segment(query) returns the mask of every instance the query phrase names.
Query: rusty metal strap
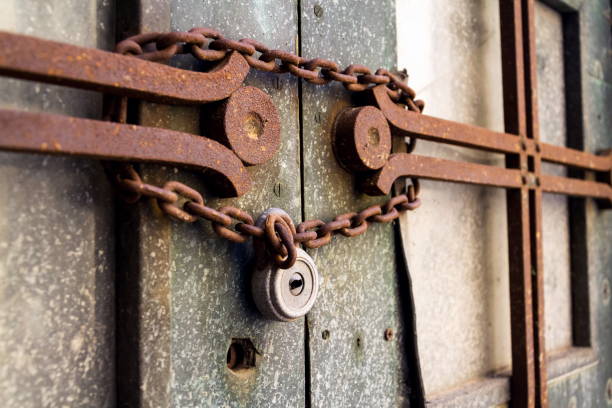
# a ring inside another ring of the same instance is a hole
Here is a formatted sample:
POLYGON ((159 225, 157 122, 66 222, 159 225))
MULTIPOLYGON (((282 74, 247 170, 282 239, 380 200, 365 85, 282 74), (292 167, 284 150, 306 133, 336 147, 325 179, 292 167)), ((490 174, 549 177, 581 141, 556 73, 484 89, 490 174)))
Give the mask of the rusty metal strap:
POLYGON ((384 88, 375 86, 372 90, 373 101, 383 113, 385 117, 393 128, 408 135, 427 140, 498 152, 518 152, 520 148, 518 138, 513 135, 497 132, 471 125, 446 120, 424 115, 420 115, 402 108, 390 99, 384 88))
POLYGON ((178 104, 200 104, 225 99, 242 84, 250 68, 243 56, 236 52, 228 53, 215 69, 209 72, 195 72, 171 67, 109 52, 40 39, 33 37, 0 31, 0 74, 25 79, 74 87, 159 102, 178 104))
POLYGON ((197 169, 214 171, 218 176, 217 192, 222 196, 235 196, 243 194, 250 188, 251 182, 250 177, 241 161, 231 150, 219 143, 205 137, 164 129, 107 122, 56 115, 5 110, 0 110, 0 128, 2 132, 0 139, 0 150, 53 154, 65 154, 109 160, 149 162, 185 166, 197 169))
POLYGON ((600 156, 569 148, 528 140, 522 140, 516 135, 494 131, 480 127, 437 118, 408 111, 391 100, 383 88, 377 87, 372 89, 373 99, 393 128, 398 131, 415 138, 489 151, 501 153, 520 153, 523 149, 528 154, 536 154, 541 152, 541 159, 548 162, 566 165, 592 171, 605 172, 612 168, 612 161, 609 156, 600 156))
POLYGON ((542 187, 542 192, 600 199, 607 203, 612 203, 612 187, 610 183, 547 175, 543 175, 538 179, 525 179, 519 169, 510 169, 487 165, 428 157, 412 154, 399 153, 391 155, 386 165, 374 175, 364 180, 363 186, 366 193, 374 195, 389 194, 395 180, 401 177, 415 177, 427 179, 506 188, 519 188, 525 184, 532 188, 542 187))
POLYGON ((541 186, 543 191, 551 193, 562 194, 580 197, 590 197, 600 199, 612 204, 612 185, 600 182, 548 175, 541 175, 541 186))
MULTIPOLYGON (((612 168, 612 161, 610 156, 600 155, 595 155, 578 150, 541 143, 541 157, 543 161, 560 164, 583 169, 601 172, 609 172, 612 168)), ((528 141, 528 144, 533 144, 533 141, 528 141)))
POLYGON ((364 189, 368 194, 377 195, 389 193, 395 180, 401 177, 415 177, 427 179, 482 185, 507 188, 520 188, 522 184, 521 172, 517 170, 466 162, 461 162, 404 153, 391 154, 387 163, 381 170, 364 182, 364 189))

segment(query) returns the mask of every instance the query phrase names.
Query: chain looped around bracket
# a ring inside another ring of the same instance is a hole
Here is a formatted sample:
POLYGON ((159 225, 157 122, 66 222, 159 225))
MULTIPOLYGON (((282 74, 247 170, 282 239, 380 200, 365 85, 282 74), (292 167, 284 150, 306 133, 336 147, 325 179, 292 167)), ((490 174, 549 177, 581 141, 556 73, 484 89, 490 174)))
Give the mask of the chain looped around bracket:
POLYGON ((237 207, 226 206, 216 210, 205 205, 205 201, 202 195, 188 186, 177 181, 169 181, 161 188, 150 184, 144 183, 139 175, 131 165, 123 165, 117 172, 122 176, 115 178, 115 183, 122 193, 124 198, 130 197, 132 203, 143 197, 148 197, 157 200, 159 207, 176 221, 193 222, 200 218, 211 222, 216 234, 232 242, 243 243, 250 237, 261 240, 273 255, 275 264, 284 269, 292 266, 296 258, 296 245, 302 244, 307 248, 313 249, 329 244, 334 235, 340 234, 346 237, 353 237, 365 233, 371 223, 388 223, 398 218, 402 212, 414 210, 420 206, 420 201, 417 197, 419 189, 417 179, 406 187, 406 193, 393 197, 384 204, 371 206, 359 212, 342 214, 327 222, 320 220, 307 220, 295 226, 289 217, 282 217, 277 214, 269 214, 263 228, 255 225, 252 216, 237 207), (237 221, 232 230, 232 224, 237 221))
POLYGON ((306 59, 290 52, 272 49, 253 39, 230 40, 217 31, 209 28, 194 28, 186 32, 152 33, 135 35, 124 40, 117 44, 116 49, 117 53, 133 55, 139 58, 157 62, 166 61, 178 54, 190 53, 196 58, 207 61, 218 61, 224 58, 228 52, 235 51, 241 53, 251 67, 265 72, 282 73, 288 72, 313 84, 322 85, 332 81, 341 82, 349 91, 364 91, 379 84, 386 84, 389 88, 389 94, 395 102, 403 104, 410 110, 421 113, 425 105, 422 100, 415 100, 416 92, 406 83, 407 77, 406 73, 395 74, 386 69, 380 68, 374 73, 366 66, 355 64, 350 65, 342 71, 337 63, 323 58, 306 59), (257 59, 256 53, 260 54, 257 59))
MULTIPOLYGON (((232 242, 245 243, 250 236, 258 240, 258 247, 263 247, 272 256, 276 265, 282 268, 290 268, 296 261, 296 244, 313 249, 329 244, 336 233, 350 238, 365 233, 371 223, 389 223, 398 218, 402 212, 416 209, 420 204, 417 181, 406 187, 405 193, 392 198, 384 204, 371 206, 362 211, 342 214, 327 222, 320 220, 307 220, 295 226, 289 217, 273 213, 268 215, 263 227, 255 225, 252 217, 239 208, 228 206, 216 210, 205 205, 204 198, 196 191, 178 181, 169 181, 162 188, 144 183, 133 167, 128 165, 121 168, 115 180, 127 201, 135 202, 144 196, 156 199, 160 208, 174 219, 185 222, 193 222, 200 218, 210 221, 216 234, 232 242)), ((208 61, 219 61, 229 53, 235 51, 241 54, 251 67, 265 72, 288 73, 320 86, 334 80, 341 83, 349 90, 359 92, 378 85, 386 85, 390 98, 395 102, 404 105, 406 109, 421 113, 424 107, 424 101, 414 100, 416 93, 406 84, 407 76, 405 71, 396 74, 380 67, 374 74, 367 66, 352 63, 342 71, 337 63, 323 58, 306 59, 290 52, 271 49, 258 41, 250 39, 232 40, 224 37, 218 31, 206 28, 194 28, 186 32, 156 33, 140 34, 129 38, 117 44, 116 51, 123 54, 130 54, 150 61, 165 61, 178 54, 190 53, 196 58, 208 61)), ((411 139, 406 148, 410 152, 415 149, 416 139, 411 139)))

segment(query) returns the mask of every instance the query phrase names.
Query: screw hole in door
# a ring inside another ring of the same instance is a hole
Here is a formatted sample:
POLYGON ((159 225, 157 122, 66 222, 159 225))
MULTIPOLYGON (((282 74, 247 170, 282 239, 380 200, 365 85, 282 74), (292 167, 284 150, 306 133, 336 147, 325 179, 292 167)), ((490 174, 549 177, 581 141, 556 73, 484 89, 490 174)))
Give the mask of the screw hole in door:
POLYGON ((229 370, 236 374, 245 374, 251 371, 256 367, 257 357, 259 354, 255 348, 251 340, 247 338, 247 339, 234 338, 231 342, 226 355, 226 363, 229 370))

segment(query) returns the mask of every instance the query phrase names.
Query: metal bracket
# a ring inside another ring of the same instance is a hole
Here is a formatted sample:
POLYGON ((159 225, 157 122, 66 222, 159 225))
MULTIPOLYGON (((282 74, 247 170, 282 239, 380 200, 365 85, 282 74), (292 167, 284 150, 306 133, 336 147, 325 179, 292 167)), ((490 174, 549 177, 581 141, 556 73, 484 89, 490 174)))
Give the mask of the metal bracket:
POLYGON ((612 202, 612 188, 610 182, 610 174, 612 166, 612 156, 609 152, 600 156, 576 150, 523 139, 515 135, 497 132, 475 126, 439 119, 407 110, 392 101, 386 85, 380 85, 371 89, 370 101, 378 107, 368 106, 346 110, 338 115, 334 128, 334 150, 337 160, 349 171, 355 172, 363 179, 362 186, 365 193, 372 195, 387 195, 396 179, 403 177, 415 177, 427 179, 518 189, 524 186, 530 189, 540 188, 544 192, 596 198, 602 208, 609 208, 612 202), (537 176, 527 169, 505 168, 466 162, 460 162, 405 153, 388 154, 391 149, 390 134, 507 154, 540 154, 541 160, 596 172, 597 181, 547 175, 537 176))
POLYGON ((62 154, 121 161, 163 163, 208 171, 207 178, 221 197, 243 196, 251 187, 250 175, 243 164, 250 165, 265 163, 275 155, 280 145, 280 118, 271 98, 264 92, 256 88, 241 86, 251 67, 239 52, 231 52, 209 72, 193 72, 114 53, 65 44, 12 33, 0 32, 0 74, 18 78, 68 86, 150 101, 174 104, 205 104, 206 123, 202 130, 209 138, 170 130, 36 113, 0 110, 0 149, 4 150, 51 154, 62 154))

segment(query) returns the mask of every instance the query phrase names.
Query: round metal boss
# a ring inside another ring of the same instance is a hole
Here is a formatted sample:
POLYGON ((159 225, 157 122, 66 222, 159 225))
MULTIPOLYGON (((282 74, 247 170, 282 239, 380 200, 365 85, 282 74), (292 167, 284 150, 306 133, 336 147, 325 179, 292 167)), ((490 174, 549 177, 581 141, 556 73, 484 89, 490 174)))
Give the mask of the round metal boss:
POLYGON ((232 149, 237 156, 247 165, 255 165, 262 164, 270 160, 276 153, 280 146, 280 116, 270 96, 260 89, 250 86, 244 86, 236 90, 224 101, 213 106, 208 113, 208 120, 204 121, 202 129, 204 134, 217 140, 232 149))
POLYGON ((392 146, 391 132, 384 114, 378 109, 372 106, 344 109, 336 118, 333 133, 332 146, 337 159, 343 167, 352 172, 370 171, 382 168, 388 160, 392 146))

